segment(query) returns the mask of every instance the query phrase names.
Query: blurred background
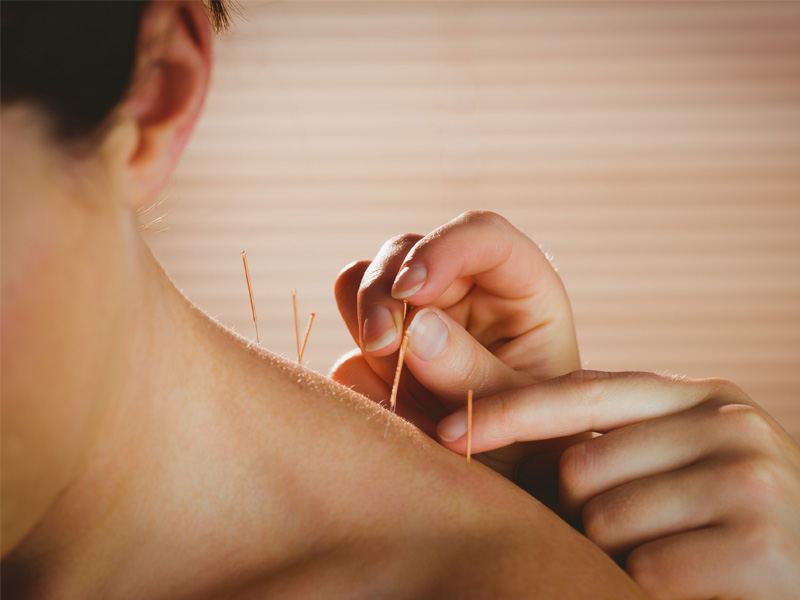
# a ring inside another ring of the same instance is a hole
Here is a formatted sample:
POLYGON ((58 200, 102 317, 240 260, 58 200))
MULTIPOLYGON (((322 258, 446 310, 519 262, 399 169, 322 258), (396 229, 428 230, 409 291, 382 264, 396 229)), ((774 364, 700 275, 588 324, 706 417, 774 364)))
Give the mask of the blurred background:
POLYGON ((403 232, 426 233, 470 208, 501 212, 552 255, 572 300, 584 365, 594 369, 639 369, 700 377, 717 376, 735 380, 800 440, 800 3, 340 2, 243 2, 232 30, 217 39, 215 75, 205 113, 171 188, 143 219, 153 251, 191 300, 245 337, 255 338, 240 251, 247 250, 262 345, 289 358, 297 357, 290 289, 298 289, 301 327, 312 310, 317 314, 303 362, 323 374, 353 344, 337 312, 332 290, 337 271, 353 260, 372 257, 387 238, 403 232))

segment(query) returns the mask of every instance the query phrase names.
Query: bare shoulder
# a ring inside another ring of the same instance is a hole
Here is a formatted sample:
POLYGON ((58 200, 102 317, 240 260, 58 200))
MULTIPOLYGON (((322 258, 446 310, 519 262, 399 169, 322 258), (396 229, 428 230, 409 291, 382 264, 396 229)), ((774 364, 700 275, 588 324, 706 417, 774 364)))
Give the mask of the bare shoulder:
POLYGON ((482 598, 493 597, 536 598, 640 598, 644 596, 624 572, 600 550, 529 495, 479 463, 466 461, 363 397, 323 377, 280 362, 271 386, 278 394, 270 399, 270 423, 261 424, 254 418, 252 427, 265 429, 283 451, 269 460, 281 462, 291 473, 274 472, 282 482, 272 502, 271 544, 281 540, 288 553, 280 563, 239 591, 235 598, 305 598, 322 596, 356 598, 482 598), (276 420, 283 420, 287 427, 280 433, 275 427, 276 420), (388 417, 388 434, 383 438, 388 417))

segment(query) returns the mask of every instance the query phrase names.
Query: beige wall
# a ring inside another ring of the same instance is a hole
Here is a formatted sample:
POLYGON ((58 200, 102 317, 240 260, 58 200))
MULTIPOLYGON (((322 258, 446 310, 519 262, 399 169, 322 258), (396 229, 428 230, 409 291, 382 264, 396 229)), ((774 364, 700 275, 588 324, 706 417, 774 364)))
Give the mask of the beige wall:
POLYGON ((337 315, 331 288, 337 271, 351 260, 371 257, 386 238, 407 231, 424 233, 471 207, 499 211, 552 253, 572 298, 585 366, 602 369, 642 369, 728 378, 738 382, 800 439, 800 3, 596 3, 244 2, 234 29, 219 40, 215 80, 204 116, 169 195, 143 221, 152 222, 150 243, 176 281, 197 304, 244 335, 254 336, 240 252, 247 249, 263 345, 291 357, 296 353, 290 289, 298 288, 301 313, 318 312, 305 357, 308 365, 323 372, 352 344, 337 315))

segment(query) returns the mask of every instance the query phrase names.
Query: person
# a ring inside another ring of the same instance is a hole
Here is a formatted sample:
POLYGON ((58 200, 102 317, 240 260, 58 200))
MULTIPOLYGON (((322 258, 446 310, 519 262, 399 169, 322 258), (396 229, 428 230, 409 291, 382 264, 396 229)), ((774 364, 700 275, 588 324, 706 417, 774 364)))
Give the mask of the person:
POLYGON ((409 333, 405 362, 409 375, 401 387, 397 411, 456 453, 467 452, 466 390, 475 390, 472 449, 479 459, 554 507, 625 568, 649 595, 656 598, 794 598, 800 583, 800 448, 783 428, 734 383, 717 379, 698 380, 647 373, 611 373, 581 370, 573 318, 564 286, 545 256, 533 242, 499 215, 473 210, 426 235, 401 235, 385 243, 374 260, 354 262, 340 273, 336 286, 337 305, 360 349, 341 359, 332 376, 381 403, 386 399, 403 330, 409 333), (403 322, 404 301, 408 303, 408 318, 403 322))
MULTIPOLYGON (((2 547, 2 596, 14 599, 349 598, 641 598, 642 591, 608 556, 529 495, 481 464, 464 460, 361 395, 243 340, 192 305, 174 285, 142 240, 136 215, 168 181, 201 111, 210 79, 213 41, 209 13, 199 1, 137 3, 2 2, 2 103, 0 107, 2 188, 2 547)), ((212 14, 224 21, 219 3, 212 2, 212 14)))

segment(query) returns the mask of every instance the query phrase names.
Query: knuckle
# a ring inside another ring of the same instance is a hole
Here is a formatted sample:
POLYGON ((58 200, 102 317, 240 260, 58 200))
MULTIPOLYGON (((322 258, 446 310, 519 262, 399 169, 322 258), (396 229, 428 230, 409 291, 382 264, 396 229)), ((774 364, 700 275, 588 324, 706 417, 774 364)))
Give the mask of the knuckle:
POLYGON ((383 278, 394 280, 398 266, 398 260, 406 260, 410 252, 414 246, 422 237, 412 233, 405 233, 390 238, 383 243, 380 249, 372 262, 365 275, 365 280, 373 281, 383 278))
POLYGON ((483 400, 485 412, 490 416, 490 421, 495 434, 504 439, 508 439, 516 441, 517 435, 516 436, 517 425, 519 421, 518 417, 517 404, 513 401, 511 397, 505 394, 500 394, 489 399, 483 400))
POLYGON ((754 560, 759 560, 763 554, 768 553, 770 548, 774 542, 774 536, 772 533, 772 528, 767 526, 759 519, 755 519, 745 526, 740 538, 742 542, 742 549, 747 559, 754 560))
POLYGON ((492 379, 489 365, 483 358, 481 351, 482 347, 478 347, 477 344, 471 343, 460 349, 462 351, 456 356, 452 369, 452 373, 462 373, 467 374, 466 376, 469 387, 481 395, 488 395, 494 391, 490 383, 492 379))
POLYGON ((624 372, 612 372, 588 370, 577 370, 554 381, 563 385, 571 400, 580 411, 584 413, 591 423, 598 423, 601 419, 601 410, 615 399, 610 396, 617 390, 623 390, 628 387, 633 386, 645 385, 651 382, 664 382, 663 376, 652 373, 634 371, 624 372))
POLYGON ((582 511, 582 517, 584 532, 586 536, 602 548, 606 548, 611 540, 611 536, 614 530, 614 517, 610 505, 601 497, 597 497, 587 502, 582 511))
POLYGON ((386 278, 386 274, 382 264, 377 261, 373 261, 363 275, 360 284, 358 294, 359 300, 361 300, 373 286, 381 282, 382 278, 386 278))
POLYGON ((658 597, 658 592, 663 589, 662 582, 664 578, 663 570, 664 566, 662 561, 658 560, 654 554, 643 547, 639 547, 631 552, 627 558, 625 568, 628 573, 631 577, 643 590, 650 597, 658 597))
POLYGON ((741 536, 741 550, 744 554, 743 558, 750 564, 766 567, 773 567, 783 564, 788 556, 792 555, 791 542, 791 537, 787 535, 785 527, 781 527, 778 523, 766 518, 752 520, 745 528, 741 536))
POLYGON ((464 212, 457 218, 464 222, 485 221, 500 223, 506 221, 502 216, 492 211, 478 210, 473 209, 464 212))
POLYGON ((585 408, 593 408, 602 400, 608 389, 612 377, 611 373, 602 371, 582 370, 577 370, 565 376, 564 382, 571 387, 575 395, 576 400, 585 408))
POLYGON ((410 233, 395 235, 384 244, 384 248, 392 250, 401 250, 407 248, 415 243, 419 239, 418 235, 410 233))
POLYGON ((341 269, 337 275, 337 281, 341 279, 348 279, 357 275, 359 280, 360 280, 362 274, 370 264, 370 261, 364 260, 358 260, 350 263, 341 269))
POLYGON ((759 506, 758 510, 763 510, 767 507, 772 505, 779 495, 782 476, 780 465, 769 457, 757 455, 750 455, 730 461, 726 468, 729 481, 733 488, 742 492, 750 499, 754 501, 754 506, 759 506))
POLYGON ((753 403, 749 396, 743 391, 741 387, 729 380, 721 378, 709 378, 698 381, 707 386, 709 390, 709 397, 727 398, 741 404, 750 405, 753 403))
POLYGON ((726 404, 716 408, 716 414, 730 426, 738 437, 755 441, 761 446, 770 445, 775 441, 776 432, 768 415, 760 408, 747 404, 726 404))
POLYGON ((590 458, 590 450, 588 446, 588 442, 581 442, 569 447, 562 453, 559 464, 559 475, 561 484, 567 494, 571 496, 575 496, 579 495, 585 475, 591 469, 590 458))
POLYGON ((456 221, 464 225, 472 225, 491 228, 496 230, 500 235, 505 234, 513 227, 507 219, 495 212, 482 210, 470 210, 461 214, 456 221))

